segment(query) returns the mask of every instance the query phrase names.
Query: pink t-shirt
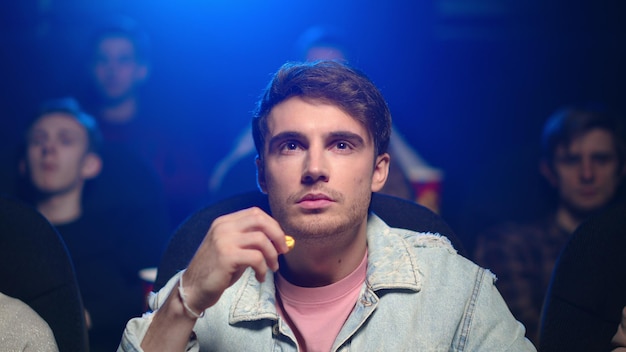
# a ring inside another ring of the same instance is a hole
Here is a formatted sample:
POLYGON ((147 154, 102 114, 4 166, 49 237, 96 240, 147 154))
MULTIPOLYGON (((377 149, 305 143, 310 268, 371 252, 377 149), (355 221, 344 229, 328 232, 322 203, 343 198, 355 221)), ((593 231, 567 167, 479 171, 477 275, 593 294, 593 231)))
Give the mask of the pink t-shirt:
POLYGON ((363 283, 366 277, 367 263, 367 252, 360 265, 351 274, 339 281, 328 286, 308 288, 296 286, 290 283, 278 273, 276 279, 276 285, 282 306, 277 304, 279 313, 289 324, 296 334, 301 349, 308 352, 329 351, 333 344, 340 330, 356 303, 363 283))

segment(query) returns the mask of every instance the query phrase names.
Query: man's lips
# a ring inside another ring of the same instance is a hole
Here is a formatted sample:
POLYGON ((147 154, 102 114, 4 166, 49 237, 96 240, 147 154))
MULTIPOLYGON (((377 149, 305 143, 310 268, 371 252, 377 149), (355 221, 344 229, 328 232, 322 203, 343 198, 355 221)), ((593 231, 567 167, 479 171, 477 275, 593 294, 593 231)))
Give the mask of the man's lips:
POLYGON ((304 208, 311 209, 319 208, 327 206, 335 201, 332 198, 324 194, 317 193, 319 194, 307 194, 299 199, 297 203, 304 208))
POLYGON ((41 169, 45 171, 53 171, 57 168, 56 164, 48 163, 42 163, 41 165, 41 169))
POLYGON ((322 193, 318 193, 312 194, 314 193, 309 193, 300 198, 301 199, 297 202, 309 201, 326 200, 332 201, 331 197, 328 196, 322 193))
POLYGON ((583 189, 579 190, 579 194, 584 197, 594 197, 597 192, 595 188, 586 188, 588 189, 583 189))

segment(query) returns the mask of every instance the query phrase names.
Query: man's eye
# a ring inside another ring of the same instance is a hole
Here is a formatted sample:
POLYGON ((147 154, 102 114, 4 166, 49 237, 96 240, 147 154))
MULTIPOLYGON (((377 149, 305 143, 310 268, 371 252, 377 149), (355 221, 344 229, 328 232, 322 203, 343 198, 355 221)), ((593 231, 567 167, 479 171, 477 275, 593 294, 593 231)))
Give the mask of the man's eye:
POLYGON ((353 145, 348 142, 344 141, 338 141, 337 143, 336 141, 334 148, 338 150, 347 151, 354 149, 353 145))
POLYGON ((61 139, 60 137, 61 144, 66 146, 73 145, 75 143, 75 139, 74 139, 70 137, 62 137, 61 139))
POLYGON ((132 56, 128 55, 125 55, 118 58, 118 63, 128 65, 126 64, 130 64, 134 63, 134 59, 132 56))
POLYGON ((614 159, 615 158, 611 155, 597 155, 593 157, 593 160, 597 163, 603 165, 605 165, 613 161, 614 159))
POLYGON ((298 144, 294 142, 285 142, 281 148, 283 150, 290 151, 297 150, 298 148, 298 144))
POLYGON ((573 157, 563 157, 559 160, 562 164, 570 166, 577 165, 579 162, 580 164, 580 158, 571 156, 573 157))
POLYGON ((75 144, 78 142, 79 138, 74 134, 66 132, 64 132, 59 135, 59 140, 61 145, 67 146, 75 144))
POLYGON ((41 134, 34 134, 36 135, 31 135, 28 139, 28 144, 32 146, 38 146, 43 145, 46 141, 47 139, 45 135, 41 134))

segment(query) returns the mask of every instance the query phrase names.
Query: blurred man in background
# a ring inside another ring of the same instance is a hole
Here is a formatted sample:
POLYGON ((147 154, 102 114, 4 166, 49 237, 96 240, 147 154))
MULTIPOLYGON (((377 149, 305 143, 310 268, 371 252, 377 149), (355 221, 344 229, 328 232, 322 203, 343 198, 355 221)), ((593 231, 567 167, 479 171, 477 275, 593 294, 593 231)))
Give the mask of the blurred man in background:
POLYGON ((537 342, 539 320, 544 299, 556 260, 573 232, 584 220, 620 199, 619 195, 626 172, 626 149, 622 122, 616 117, 602 110, 591 108, 568 107, 558 110, 545 123, 542 138, 542 158, 540 162, 540 171, 554 191, 555 205, 552 211, 539 220, 529 223, 507 223, 494 226, 476 239, 475 259, 479 265, 491 269, 498 277, 497 285, 513 313, 527 327, 529 339, 537 342))
POLYGON ((146 93, 147 83, 151 71, 150 48, 150 39, 147 33, 132 19, 124 17, 113 17, 93 33, 89 46, 88 68, 91 85, 91 94, 83 99, 87 109, 98 119, 105 140, 114 163, 129 157, 139 158, 141 163, 155 173, 160 184, 170 219, 175 226, 198 206, 203 198, 208 170, 204 167, 200 147, 189 136, 183 116, 183 109, 170 99, 170 94, 166 97, 146 93))
POLYGON ((157 266, 168 234, 158 214, 149 208, 136 211, 123 200, 127 194, 119 194, 123 189, 107 189, 120 202, 109 208, 86 207, 85 203, 99 203, 99 193, 93 193, 93 182, 97 181, 106 165, 100 155, 102 148, 102 139, 95 119, 82 111, 74 99, 66 99, 46 101, 27 132, 23 156, 18 167, 24 178, 19 197, 33 205, 59 232, 68 249, 72 260, 86 313, 91 351, 113 351, 127 320, 143 311, 145 303, 142 282, 139 276, 140 269, 157 266), (114 287, 110 292, 102 291, 103 286, 114 287))

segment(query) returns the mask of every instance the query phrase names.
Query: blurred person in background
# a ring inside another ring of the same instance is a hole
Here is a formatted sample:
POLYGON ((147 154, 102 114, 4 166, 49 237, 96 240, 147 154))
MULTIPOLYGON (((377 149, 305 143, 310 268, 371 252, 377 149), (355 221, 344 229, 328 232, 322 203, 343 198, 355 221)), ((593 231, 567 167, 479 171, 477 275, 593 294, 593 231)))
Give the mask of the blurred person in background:
POLYGON ((623 120, 601 109, 585 107, 565 107, 555 112, 545 123, 542 136, 542 154, 539 170, 551 188, 555 200, 553 209, 539 219, 528 223, 509 222, 492 226, 477 237, 474 259, 480 265, 493 271, 498 278, 497 285, 515 317, 527 327, 527 336, 536 344, 542 306, 556 260, 573 232, 585 220, 613 203, 624 200, 620 196, 626 169, 626 145, 624 139, 623 120))
POLYGON ((88 76, 90 83, 87 95, 81 99, 86 108, 98 121, 108 148, 115 150, 111 158, 120 159, 119 155, 130 155, 137 158, 155 172, 163 190, 163 195, 172 225, 176 225, 195 209, 204 198, 206 179, 208 172, 202 163, 203 159, 199 153, 200 149, 189 136, 191 131, 186 130, 185 119, 180 117, 184 110, 170 96, 160 98, 154 89, 147 93, 146 87, 152 71, 150 55, 151 44, 149 35, 137 22, 127 17, 117 16, 108 19, 92 33, 88 48, 88 76))
MULTIPOLYGON (((139 276, 140 269, 157 266, 166 238, 166 228, 158 228, 158 219, 142 217, 128 208, 123 202, 110 209, 93 209, 82 206, 86 200, 97 195, 92 193, 91 182, 99 177, 103 169, 108 167, 101 157, 102 138, 95 119, 82 111, 75 99, 65 98, 45 102, 27 131, 23 155, 18 167, 23 177, 19 193, 20 198, 30 203, 59 231, 71 256, 84 305, 88 324, 91 351, 114 351, 127 320, 143 311, 145 304, 142 282, 139 276), (105 286, 115 288, 108 292, 101 290, 105 286)), ((110 189, 111 194, 120 190, 110 189)))

